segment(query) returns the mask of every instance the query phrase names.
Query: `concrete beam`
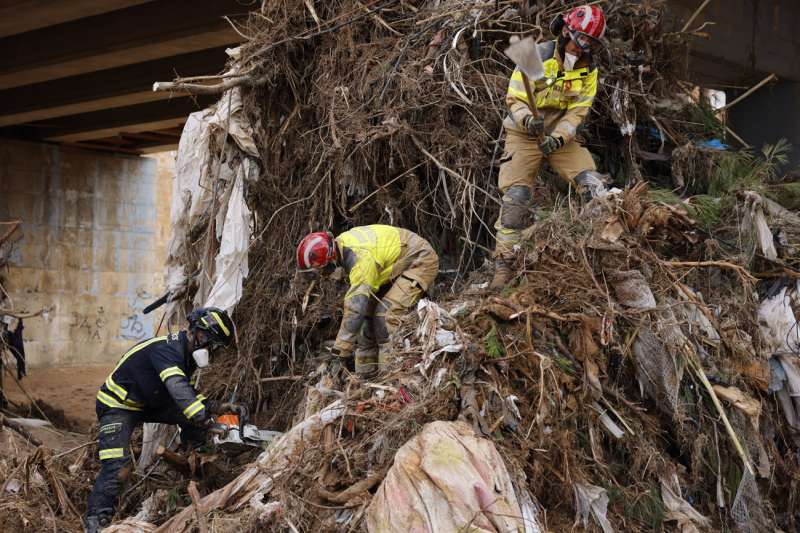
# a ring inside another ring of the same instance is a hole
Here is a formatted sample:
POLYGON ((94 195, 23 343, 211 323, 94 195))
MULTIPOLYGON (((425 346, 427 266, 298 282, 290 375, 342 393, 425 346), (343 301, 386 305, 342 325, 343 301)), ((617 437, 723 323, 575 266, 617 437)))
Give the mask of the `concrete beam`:
POLYGON ((0 89, 15 87, 148 61, 240 42, 241 38, 221 16, 247 13, 248 7, 234 0, 217 0, 206 2, 190 0, 157 0, 132 7, 0 39, 0 89))
POLYGON ((131 105, 170 98, 170 93, 152 91, 152 82, 172 79, 176 74, 187 75, 202 75, 220 72, 223 68, 227 57, 222 47, 113 69, 106 70, 0 91, 0 127, 131 105))
POLYGON ((205 97, 196 99, 188 97, 181 97, 171 99, 76 115, 0 129, 0 136, 19 138, 30 140, 44 140, 52 142, 68 142, 91 141, 115 136, 121 132, 141 132, 158 130, 176 127, 183 123, 189 114, 211 104, 215 98, 205 97))
POLYGON ((0 37, 26 32, 79 19, 133 6, 145 3, 152 0, 0 0, 0 37))

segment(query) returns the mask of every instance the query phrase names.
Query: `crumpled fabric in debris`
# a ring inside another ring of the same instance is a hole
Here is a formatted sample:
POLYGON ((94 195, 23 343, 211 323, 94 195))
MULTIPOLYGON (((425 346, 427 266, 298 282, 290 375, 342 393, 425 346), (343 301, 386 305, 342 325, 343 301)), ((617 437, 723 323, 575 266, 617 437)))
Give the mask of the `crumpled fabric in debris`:
MULTIPOLYGON (((224 94, 216 105, 190 115, 184 127, 179 143, 173 187, 171 214, 172 235, 168 244, 168 252, 166 281, 173 300, 185 290, 191 272, 187 272, 184 263, 188 244, 187 239, 197 224, 202 223, 210 211, 210 205, 216 199, 238 196, 234 191, 236 179, 248 179, 255 167, 253 161, 259 157, 253 138, 253 130, 245 119, 239 87, 224 94), (234 142, 235 146, 225 142, 226 133, 234 142), (225 153, 218 152, 218 146, 227 146, 225 153), (240 161, 233 157, 234 153, 243 156, 240 161), (232 161, 238 166, 231 168, 232 161)), ((222 226, 221 233, 218 220, 217 237, 224 244, 226 233, 232 231, 229 244, 241 242, 241 238, 237 233, 238 224, 233 224, 229 230, 222 226)), ((238 220, 250 213, 235 211, 230 215, 238 220)), ((232 263, 229 252, 218 261, 232 263)), ((170 304, 167 315, 172 315, 174 304, 170 304)), ((220 211, 230 210, 230 201, 220 211)), ((199 291, 205 299, 207 291, 199 291)), ((201 281, 207 277, 200 276, 201 281)))
POLYGON ((421 321, 416 332, 423 348, 423 360, 416 366, 424 376, 437 356, 442 353, 459 353, 463 348, 463 342, 457 330, 456 323, 452 316, 434 302, 424 298, 417 303, 417 312, 421 321))
MULTIPOLYGON (((765 355, 772 355, 770 362, 771 373, 769 391, 775 393, 784 412, 788 425, 796 431, 800 433, 800 329, 792 303, 794 294, 800 292, 800 281, 797 285, 781 288, 779 292, 763 300, 758 310, 758 322, 764 344, 765 355)), ((800 440, 800 435, 795 439, 800 440)))
POLYGON ((656 308, 656 300, 643 274, 637 270, 615 272, 612 276, 612 286, 619 302, 625 306, 643 310, 651 310, 656 308))
POLYGON ((744 225, 753 231, 755 239, 755 244, 759 252, 769 259, 777 259, 777 252, 775 248, 773 236, 766 219, 762 197, 758 194, 748 190, 745 194, 745 205, 747 209, 745 215, 744 225))
POLYGON ((759 328, 765 342, 764 355, 769 356, 776 354, 800 354, 800 331, 792 304, 792 291, 800 291, 800 287, 783 287, 777 294, 762 301, 758 310, 758 318, 759 328))
POLYGON ((245 202, 243 169, 241 165, 236 176, 228 202, 222 233, 219 252, 215 261, 215 280, 205 304, 206 307, 217 307, 230 312, 242 297, 243 280, 248 276, 248 253, 249 241, 251 233, 250 224, 251 213, 245 202))
POLYGON ((604 533, 613 533, 614 529, 607 518, 607 508, 609 501, 607 492, 604 488, 586 483, 575 483, 573 486, 576 502, 576 517, 574 527, 581 524, 583 528, 587 528, 589 524, 589 517, 592 516, 604 533))
POLYGON ((662 477, 660 480, 662 500, 667 510, 666 521, 676 521, 681 533, 699 533, 701 529, 710 527, 711 523, 709 519, 704 516, 694 509, 691 504, 681 497, 681 491, 677 475, 673 474, 667 478, 662 477))
POLYGON ((438 421, 427 424, 419 434, 402 446, 395 456, 394 463, 367 509, 367 523, 369 531, 385 533, 454 533, 463 531, 480 532, 513 532, 528 533, 545 530, 539 522, 527 524, 504 462, 491 440, 478 437, 467 423, 438 421))

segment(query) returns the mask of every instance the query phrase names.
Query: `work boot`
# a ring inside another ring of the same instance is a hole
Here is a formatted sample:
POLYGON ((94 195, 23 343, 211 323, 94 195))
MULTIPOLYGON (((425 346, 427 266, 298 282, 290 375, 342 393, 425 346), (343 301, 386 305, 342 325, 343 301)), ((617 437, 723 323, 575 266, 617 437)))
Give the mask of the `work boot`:
POLYGON ((101 517, 95 516, 85 516, 85 526, 84 533, 99 533, 103 529, 109 525, 110 521, 108 517, 102 516, 101 517))
POLYGON ((372 377, 378 372, 378 350, 375 348, 370 348, 368 349, 357 349, 355 355, 355 372, 358 377, 362 379, 367 379, 372 377))
POLYGON ((489 286, 489 290, 499 290, 505 288, 511 280, 512 276, 512 271, 508 261, 504 259, 495 259, 495 269, 493 278, 489 286))

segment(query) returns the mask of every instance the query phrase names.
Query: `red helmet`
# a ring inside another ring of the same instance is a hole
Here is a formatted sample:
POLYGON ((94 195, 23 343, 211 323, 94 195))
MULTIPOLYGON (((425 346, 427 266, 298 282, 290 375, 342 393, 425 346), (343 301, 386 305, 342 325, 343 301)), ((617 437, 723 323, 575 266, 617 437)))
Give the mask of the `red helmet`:
POLYGON ((604 35, 606 28, 606 23, 604 14, 601 8, 597 6, 584 5, 573 9, 568 14, 563 16, 563 23, 573 41, 584 50, 588 49, 594 44, 598 44, 604 35))
POLYGON ((336 258, 336 249, 334 242, 333 235, 328 232, 314 232, 305 236, 301 241, 297 249, 297 268, 302 271, 306 270, 322 268, 334 261, 336 258))

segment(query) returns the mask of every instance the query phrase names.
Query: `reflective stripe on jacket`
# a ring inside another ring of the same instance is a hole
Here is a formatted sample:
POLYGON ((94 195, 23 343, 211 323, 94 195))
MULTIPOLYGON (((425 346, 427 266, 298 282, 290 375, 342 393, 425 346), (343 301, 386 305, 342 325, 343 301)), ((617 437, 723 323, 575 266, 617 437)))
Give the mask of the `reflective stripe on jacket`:
POLYGON ((108 407, 133 411, 143 411, 162 408, 168 402, 173 402, 179 406, 186 418, 194 422, 205 419, 204 397, 196 392, 190 379, 196 367, 191 359, 184 354, 188 351, 186 333, 182 332, 166 336, 155 337, 138 343, 124 354, 97 393, 97 400, 108 407))
MULTIPOLYGON (((598 69, 590 64, 586 56, 580 58, 573 70, 563 72, 563 62, 557 49, 557 42, 551 41, 538 45, 542 54, 544 73, 543 79, 531 83, 536 105, 544 120, 546 133, 563 138, 566 143, 574 139, 578 128, 587 116, 597 92, 598 80, 598 69)), ((532 113, 529 107, 521 71, 515 69, 509 81, 506 100, 510 113, 504 122, 506 128, 525 132, 524 118, 532 113)))

